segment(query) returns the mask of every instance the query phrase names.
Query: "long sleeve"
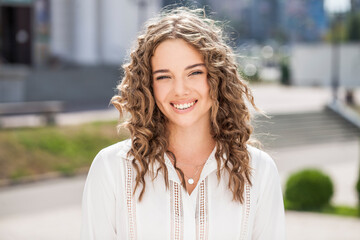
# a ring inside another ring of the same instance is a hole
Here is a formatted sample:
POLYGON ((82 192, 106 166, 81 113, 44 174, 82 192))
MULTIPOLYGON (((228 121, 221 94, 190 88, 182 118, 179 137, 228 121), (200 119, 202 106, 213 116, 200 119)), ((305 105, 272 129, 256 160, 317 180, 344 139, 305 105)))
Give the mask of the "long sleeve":
POLYGON ((281 188, 280 180, 277 169, 275 164, 269 155, 263 152, 260 153, 262 159, 261 164, 263 164, 262 169, 258 174, 258 177, 261 179, 260 184, 260 193, 258 198, 255 219, 253 227, 253 231, 252 240, 285 240, 285 218, 283 200, 281 188))
POLYGON ((116 240, 116 224, 115 211, 116 207, 115 194, 115 181, 110 167, 102 156, 102 151, 94 159, 87 177, 83 194, 82 211, 82 225, 81 240, 116 240))

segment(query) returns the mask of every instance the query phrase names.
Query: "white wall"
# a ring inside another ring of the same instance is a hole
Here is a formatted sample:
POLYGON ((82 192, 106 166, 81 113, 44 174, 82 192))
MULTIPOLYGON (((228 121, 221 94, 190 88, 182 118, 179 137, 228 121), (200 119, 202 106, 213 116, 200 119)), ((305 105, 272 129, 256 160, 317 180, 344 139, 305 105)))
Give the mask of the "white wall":
MULTIPOLYGON (((331 44, 297 44, 292 47, 290 65, 292 77, 292 82, 294 85, 311 86, 330 86, 332 77, 332 58, 333 50, 331 44)), ((353 87, 360 86, 360 44, 340 44, 339 74, 339 81, 341 86, 348 87, 353 87)))
POLYGON ((77 63, 86 64, 96 64, 99 62, 97 48, 97 27, 96 29, 98 19, 97 12, 97 0, 74 0, 74 22, 73 20, 74 28, 74 50, 73 48, 74 59, 77 63))
POLYGON ((144 16, 139 17, 139 13, 136 1, 124 0, 103 0, 102 8, 101 11, 102 31, 100 43, 101 47, 102 61, 105 63, 118 64, 123 61, 136 39, 137 34, 139 31, 139 27, 144 23, 139 23, 139 20, 148 18, 154 16, 154 14, 160 10, 161 4, 161 0, 156 0, 148 1, 147 10, 144 16))
POLYGON ((126 51, 130 46, 131 41, 134 39, 137 32, 137 9, 134 1, 124 0, 104 0, 102 11, 102 35, 100 44, 102 48, 102 61, 106 63, 114 63, 118 64, 121 63, 126 53, 126 51))
POLYGON ((290 60, 291 68, 291 76, 292 84, 297 85, 307 85, 316 86, 329 85, 331 78, 331 50, 330 52, 331 46, 327 44, 309 44, 305 45, 294 45, 291 50, 291 62, 290 60))
POLYGON ((348 44, 346 45, 342 45, 340 49, 341 49, 340 54, 340 82, 341 86, 349 87, 353 87, 360 86, 360 44, 348 44))
POLYGON ((73 18, 73 5, 72 0, 52 0, 50 3, 51 33, 50 50, 53 55, 69 61, 73 59, 73 18))
POLYGON ((161 0, 148 0, 147 11, 139 17, 138 7, 136 1, 128 0, 52 0, 51 5, 52 29, 51 50, 53 54, 67 60, 80 64, 88 65, 101 64, 121 64, 126 56, 132 44, 136 39, 140 24, 138 19, 146 19, 152 16, 161 9, 161 0))

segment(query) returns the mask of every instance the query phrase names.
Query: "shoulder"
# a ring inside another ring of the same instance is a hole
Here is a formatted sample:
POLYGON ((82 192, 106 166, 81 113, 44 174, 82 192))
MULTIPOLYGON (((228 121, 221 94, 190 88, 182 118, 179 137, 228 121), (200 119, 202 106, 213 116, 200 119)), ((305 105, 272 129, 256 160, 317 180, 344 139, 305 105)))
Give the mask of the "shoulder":
POLYGON ((119 165, 121 167, 121 163, 125 161, 127 158, 127 154, 131 147, 131 142, 129 139, 114 144, 107 147, 101 150, 95 157, 93 161, 91 166, 90 171, 98 171, 101 169, 107 169, 107 171, 115 171, 115 169, 119 169, 119 165))
POLYGON ((88 174, 87 181, 87 185, 91 184, 100 183, 107 183, 103 186, 115 186, 120 180, 124 162, 127 158, 127 153, 131 147, 131 140, 124 140, 126 141, 119 142, 103 149, 96 155, 92 163, 88 174))
POLYGON ((271 157, 270 155, 263 151, 252 146, 248 145, 247 149, 250 155, 251 166, 253 171, 253 178, 255 178, 255 180, 265 179, 269 180, 269 178, 278 178, 278 172, 277 167, 274 161, 271 157))
POLYGON ((101 150, 98 154, 98 156, 100 156, 104 159, 108 159, 108 161, 111 161, 111 159, 117 159, 121 158, 122 159, 126 159, 128 151, 131 149, 131 140, 129 139, 122 141, 109 146, 101 150))
POLYGON ((257 169, 265 167, 265 166, 270 167, 276 167, 274 160, 272 159, 270 155, 263 151, 255 147, 248 145, 247 144, 247 149, 250 155, 251 162, 251 166, 255 169, 257 169))

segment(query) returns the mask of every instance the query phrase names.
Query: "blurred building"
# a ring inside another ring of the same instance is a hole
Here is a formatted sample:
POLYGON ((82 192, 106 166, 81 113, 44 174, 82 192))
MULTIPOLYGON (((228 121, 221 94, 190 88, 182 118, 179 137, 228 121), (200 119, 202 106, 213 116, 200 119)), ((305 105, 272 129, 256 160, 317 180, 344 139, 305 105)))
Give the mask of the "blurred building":
POLYGON ((287 33, 290 41, 303 42, 314 42, 322 40, 322 38, 329 26, 327 17, 324 6, 324 0, 288 0, 284 1, 283 8, 283 13, 284 15, 282 25, 284 29, 287 33))
POLYGON ((279 30, 280 10, 279 0, 252 0, 251 3, 251 34, 252 38, 254 38, 258 40, 263 41, 270 38, 274 38, 276 34, 279 30))
POLYGON ((360 11, 360 0, 351 0, 351 10, 355 12, 356 12, 360 11))
POLYGON ((0 0, 0 42, 1 62, 12 64, 24 64, 36 66, 44 66, 61 62, 68 62, 82 65, 115 64, 121 63, 127 51, 133 42, 142 22, 160 9, 162 0, 119 0, 115 1, 103 0, 0 0))
POLYGON ((324 0, 224 0, 220 1, 214 0, 203 0, 202 2, 210 7, 220 19, 229 20, 233 30, 237 32, 240 39, 245 40, 253 39, 258 41, 263 42, 269 39, 274 39, 282 41, 289 41, 312 42, 320 41, 327 30, 329 26, 328 22, 328 18, 324 8, 324 0))
MULTIPOLYGON (((323 4, 324 0, 203 0, 199 1, 189 0, 119 0, 115 1, 103 0, 0 0, 0 62, 12 64, 24 64, 36 66, 43 66, 65 62, 83 65, 112 64, 119 64, 123 59, 131 45, 143 21, 164 6, 169 4, 178 3, 186 5, 208 5, 211 12, 216 12, 215 16, 230 21, 236 38, 263 41, 270 39, 280 39, 296 41, 319 41, 327 28, 327 20, 323 4)), ((352 7, 357 9, 360 0, 352 0, 352 7)))
POLYGON ((243 10, 248 8, 250 1, 246 0, 229 0, 223 1, 209 0, 208 2, 211 7, 213 11, 216 11, 216 13, 222 16, 225 16, 229 19, 233 19, 237 20, 238 19, 242 19, 242 16, 243 10))
POLYGON ((50 21, 49 16, 50 11, 49 6, 49 1, 39 1, 33 2, 29 0, 25 1, 3 0, 0 3, 0 32, 1 62, 11 63, 30 64, 34 62, 37 57, 41 58, 47 54, 47 49, 49 45, 48 38, 50 33, 49 30, 49 25, 50 21))

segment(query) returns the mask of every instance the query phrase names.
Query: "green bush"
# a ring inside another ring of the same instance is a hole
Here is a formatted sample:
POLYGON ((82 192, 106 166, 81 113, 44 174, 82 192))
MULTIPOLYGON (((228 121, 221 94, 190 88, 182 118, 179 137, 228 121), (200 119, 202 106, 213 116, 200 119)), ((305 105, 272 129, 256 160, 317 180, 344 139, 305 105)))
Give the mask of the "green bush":
POLYGON ((314 169, 307 169, 300 171, 293 174, 288 178, 286 185, 285 196, 288 208, 296 210, 315 210, 319 209, 328 205, 333 194, 333 184, 330 177, 318 170, 314 169))
POLYGON ((290 81, 290 67, 288 61, 284 60, 283 60, 280 65, 281 73, 281 78, 280 80, 281 84, 285 85, 289 85, 291 84, 290 81))

